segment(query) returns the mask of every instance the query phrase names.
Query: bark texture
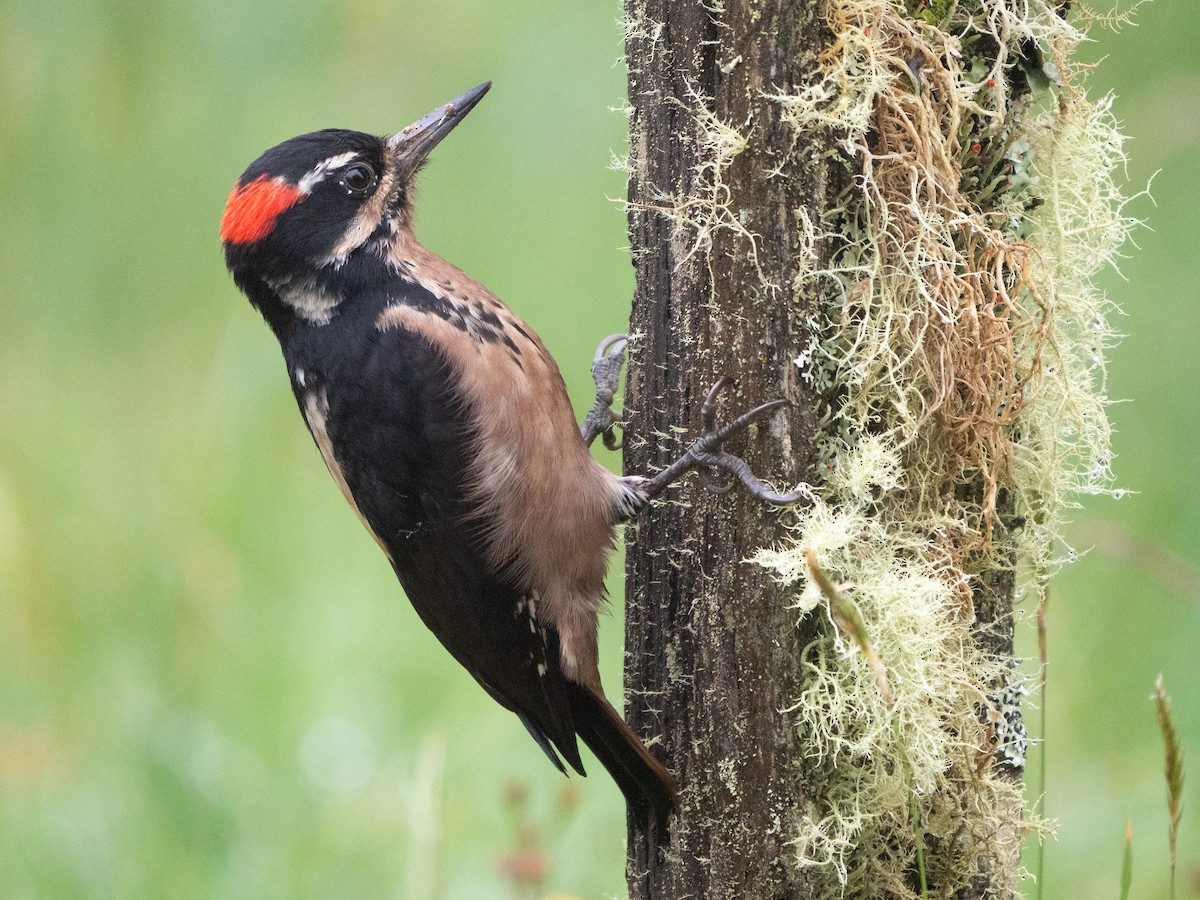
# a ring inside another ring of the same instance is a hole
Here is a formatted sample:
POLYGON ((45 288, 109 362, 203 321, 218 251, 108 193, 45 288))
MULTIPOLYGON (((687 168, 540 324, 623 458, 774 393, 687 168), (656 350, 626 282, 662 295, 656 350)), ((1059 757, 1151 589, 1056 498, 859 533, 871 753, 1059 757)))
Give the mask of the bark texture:
MULTIPOLYGON (((680 810, 665 833, 645 836, 631 820, 627 879, 633 900, 918 896, 1013 897, 1023 828, 1019 781, 1024 742, 1006 664, 1011 660, 1015 556, 1025 518, 1006 489, 994 507, 997 528, 983 527, 996 486, 1003 488, 1010 441, 1042 426, 996 418, 1040 371, 1043 331, 1029 328, 1047 315, 1018 233, 1044 202, 1015 173, 1030 162, 1010 146, 1025 114, 1041 51, 994 24, 1021 11, 997 0, 957 9, 956 32, 929 28, 924 4, 841 4, 830 11, 837 42, 825 30, 827 0, 625 0, 631 113, 630 231, 637 281, 631 322, 625 462, 629 473, 650 473, 671 463, 701 430, 700 407, 711 384, 726 374, 737 379, 718 421, 777 396, 792 402, 729 448, 783 490, 800 481, 815 483, 819 408, 794 361, 809 345, 820 287, 797 273, 833 269, 835 247, 812 243, 811 230, 846 229, 843 262, 864 249, 875 262, 871 297, 896 316, 900 363, 886 365, 892 332, 863 351, 875 395, 859 384, 857 437, 895 430, 908 481, 890 502, 889 536, 898 535, 878 569, 890 577, 899 562, 928 552, 946 589, 939 601, 959 615, 944 632, 942 614, 916 634, 893 631, 893 662, 925 635, 943 678, 909 677, 905 708, 891 705, 873 721, 901 728, 902 710, 926 712, 934 722, 912 731, 926 778, 904 781, 916 756, 878 741, 851 766, 826 751, 820 772, 808 769, 791 707, 806 689, 802 658, 824 617, 797 615, 767 570, 745 560, 781 537, 770 510, 743 491, 713 496, 695 476, 641 516, 628 532, 626 678, 629 721, 680 780, 680 810), (833 134, 800 135, 797 122, 831 122, 802 89, 825 76, 849 103, 864 98, 871 122, 846 125, 845 147, 862 169, 853 192, 833 134), (872 802, 872 828, 831 834, 817 817, 869 784, 872 770, 894 776, 909 809, 872 802), (828 863, 800 869, 794 844, 803 823, 844 856, 841 885, 828 863), (929 403, 929 422, 886 415, 897 392, 929 403), (963 118, 962 96, 996 104, 996 120, 963 118), (811 116, 784 122, 774 95, 786 95, 811 116), (944 291, 937 304, 911 288, 913 281, 944 291), (975 67, 994 74, 973 82, 975 67)), ((825 680, 813 679, 813 741, 850 731, 857 716, 819 718, 825 680)), ((862 704, 829 702, 824 709, 862 711, 862 704)))
MULTIPOLYGON (((625 462, 628 473, 650 473, 671 462, 700 431, 699 411, 709 387, 723 374, 738 380, 722 399, 719 421, 766 400, 785 396, 792 404, 729 446, 781 490, 812 478, 814 406, 792 360, 807 340, 802 319, 816 300, 794 281, 801 208, 816 218, 839 177, 831 165, 800 165, 790 132, 763 94, 799 86, 821 40, 818 2, 730 0, 722 5, 691 0, 628 0, 631 125, 630 233, 638 279, 631 321, 631 358, 625 403, 628 419, 625 462), (751 140, 719 175, 703 167, 712 154, 704 145, 704 109, 751 140), (679 221, 715 198, 747 234, 726 226, 697 241, 697 229, 679 221)), ((772 512, 743 491, 712 495, 695 475, 642 515, 628 531, 626 680, 630 721, 677 774, 682 790, 680 814, 656 848, 631 827, 629 885, 632 898, 793 898, 807 894, 787 843, 794 834, 795 816, 807 794, 797 737, 788 709, 801 691, 800 651, 811 637, 812 620, 798 623, 767 571, 745 560, 776 535, 772 512)))

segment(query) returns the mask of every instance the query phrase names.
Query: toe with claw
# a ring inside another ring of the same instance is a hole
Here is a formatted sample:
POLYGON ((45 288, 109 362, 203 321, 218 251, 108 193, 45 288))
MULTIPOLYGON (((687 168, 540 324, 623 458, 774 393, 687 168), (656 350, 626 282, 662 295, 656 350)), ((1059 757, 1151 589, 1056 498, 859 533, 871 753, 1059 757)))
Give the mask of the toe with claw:
POLYGON ((715 427, 717 399, 721 391, 734 382, 727 375, 713 385, 701 409, 701 418, 704 432, 677 461, 651 478, 627 478, 630 489, 642 498, 642 504, 657 497, 671 484, 693 469, 700 469, 706 488, 715 493, 727 493, 734 485, 734 479, 755 497, 769 504, 779 506, 790 505, 805 496, 804 492, 778 493, 755 475, 744 460, 721 449, 724 442, 748 428, 757 418, 787 404, 787 400, 775 400, 749 410, 722 427, 715 427), (715 475, 718 469, 734 477, 725 483, 717 481, 715 475))
POLYGON ((602 436, 604 445, 609 450, 620 450, 622 445, 614 429, 623 427, 621 414, 613 410, 612 406, 619 383, 621 369, 624 364, 627 335, 615 334, 604 339, 597 348, 592 365, 592 374, 596 387, 596 398, 586 417, 581 432, 585 442, 589 447, 598 436, 602 436))

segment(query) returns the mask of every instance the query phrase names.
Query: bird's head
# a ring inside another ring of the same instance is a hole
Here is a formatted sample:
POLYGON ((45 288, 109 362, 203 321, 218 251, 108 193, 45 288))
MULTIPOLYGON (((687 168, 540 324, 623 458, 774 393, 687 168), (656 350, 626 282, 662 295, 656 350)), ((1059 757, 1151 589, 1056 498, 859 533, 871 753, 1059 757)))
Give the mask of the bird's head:
POLYGON ((446 103, 392 136, 384 138, 348 130, 331 129, 300 135, 269 149, 247 168, 228 197, 220 231, 227 264, 244 290, 253 276, 269 284, 321 279, 321 272, 339 270, 358 250, 372 246, 382 252, 394 236, 411 225, 411 186, 415 175, 433 149, 480 100, 490 87, 489 81, 446 103))

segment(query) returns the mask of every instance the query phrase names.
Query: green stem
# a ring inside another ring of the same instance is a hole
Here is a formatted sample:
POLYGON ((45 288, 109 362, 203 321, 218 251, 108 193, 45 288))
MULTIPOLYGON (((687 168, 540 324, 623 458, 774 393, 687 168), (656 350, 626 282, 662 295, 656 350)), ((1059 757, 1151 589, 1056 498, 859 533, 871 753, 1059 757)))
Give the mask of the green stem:
POLYGON ((924 832, 921 820, 920 808, 917 798, 915 786, 912 782, 912 769, 904 742, 897 733, 897 746, 901 760, 909 777, 909 799, 912 831, 915 842, 917 863, 920 887, 920 895, 923 900, 928 900, 928 892, 924 845, 924 832))

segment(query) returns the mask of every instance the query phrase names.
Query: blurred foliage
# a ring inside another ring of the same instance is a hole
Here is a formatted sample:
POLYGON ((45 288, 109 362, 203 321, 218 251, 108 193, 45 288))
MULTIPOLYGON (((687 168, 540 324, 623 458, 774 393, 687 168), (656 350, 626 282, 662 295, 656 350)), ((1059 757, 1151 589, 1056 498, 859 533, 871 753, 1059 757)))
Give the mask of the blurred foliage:
MULTIPOLYGON (((625 121, 610 110, 625 92, 617 8, 458 3, 155 3, 82 1, 59 5, 5 3, 0 9, 0 194, 5 215, 0 264, 8 275, 0 325, 0 767, 0 893, 7 897, 482 897, 507 895, 492 863, 505 844, 503 782, 517 776, 535 787, 531 805, 551 803, 562 782, 512 715, 496 707, 442 650, 408 607, 388 567, 330 482, 297 414, 273 338, 225 274, 216 232, 225 197, 240 171, 266 147, 301 131, 333 125, 390 133, 486 77, 497 85, 463 130, 440 148, 425 177, 418 222, 425 241, 511 299, 558 353, 579 404, 588 402, 590 354, 600 336, 622 329, 632 282, 621 210, 607 199, 623 193, 623 176, 606 168, 624 140, 625 121)), ((597 895, 622 890, 624 816, 619 794, 602 775, 580 783, 588 810, 546 841, 548 889, 597 895)), ((619 623, 607 623, 607 680, 619 685, 619 623)))
MULTIPOLYGON (((405 603, 387 565, 330 482, 295 410, 274 340, 225 275, 215 231, 226 195, 239 172, 266 147, 299 132, 332 125, 388 133, 487 77, 496 88, 427 167, 417 213, 422 240, 506 297, 554 349, 579 409, 589 401, 589 354, 600 336, 623 329, 632 279, 623 226, 624 176, 607 168, 625 140, 619 5, 350 0, 341 4, 88 0, 56 5, 0 0, 0 272, 0 706, 0 892, 5 898, 314 897, 490 898, 512 896, 497 863, 509 844, 504 784, 528 784, 525 816, 551 822, 562 782, 517 723, 447 657, 405 603)), ((1193 661, 1200 642, 1200 483, 1193 475, 1200 297, 1190 266, 1199 234, 1191 200, 1200 194, 1194 147, 1200 136, 1200 20, 1187 3, 1143 6, 1134 29, 1099 36, 1097 87, 1115 89, 1132 135, 1130 181, 1139 186, 1156 170, 1156 207, 1137 205, 1152 227, 1110 288, 1127 313, 1129 337, 1113 356, 1110 394, 1136 402, 1115 407, 1119 481, 1139 494, 1090 504, 1073 536, 1096 550, 1059 579, 1050 613, 1048 813, 1062 822, 1047 859, 1047 897, 1103 895, 1117 879, 1126 817, 1139 835, 1139 893, 1166 883, 1166 834, 1159 738, 1147 696, 1160 669, 1172 687, 1183 748, 1200 746, 1200 684, 1193 661)), ((580 782, 580 808, 541 837, 544 891, 595 899, 623 894, 624 816, 619 794, 602 773, 580 782)), ((620 616, 606 622, 602 639, 610 692, 620 681, 620 616)), ((1200 861, 1194 821, 1181 822, 1180 883, 1191 884, 1200 861)), ((1200 810, 1194 783, 1184 808, 1200 810)))
MULTIPOLYGON (((1092 92, 1118 94, 1113 108, 1130 136, 1128 182, 1135 192, 1153 178, 1150 198, 1136 200, 1130 210, 1149 226, 1136 234, 1120 271, 1105 279, 1110 294, 1127 315, 1116 326, 1128 335, 1112 353, 1108 384, 1112 407, 1117 485, 1131 491, 1119 500, 1091 499, 1066 535, 1077 548, 1094 548, 1055 580, 1048 614, 1048 740, 1032 752, 1028 773, 1036 772, 1038 752, 1047 754, 1046 811, 1059 825, 1046 847, 1045 898, 1111 896, 1120 873, 1125 820, 1130 819, 1139 844, 1134 898, 1166 897, 1169 874, 1167 797, 1152 692, 1160 669, 1173 694, 1175 722, 1185 755, 1200 748, 1200 676, 1196 661, 1200 640, 1200 483, 1191 470, 1199 433, 1194 406, 1200 393, 1200 287, 1193 270, 1200 233, 1194 199, 1200 195, 1200 170, 1195 163, 1200 133, 1200 19, 1192 5, 1153 1, 1138 7, 1132 26, 1113 31, 1094 29, 1092 92)), ((1187 784, 1180 833, 1179 896, 1200 896, 1200 788, 1187 784)), ((1018 652, 1038 656, 1032 627, 1020 631, 1018 652)), ((1087 6, 1105 12, 1114 5, 1104 0, 1089 0, 1087 6)), ((1031 798, 1043 789, 1030 775, 1031 798)))

